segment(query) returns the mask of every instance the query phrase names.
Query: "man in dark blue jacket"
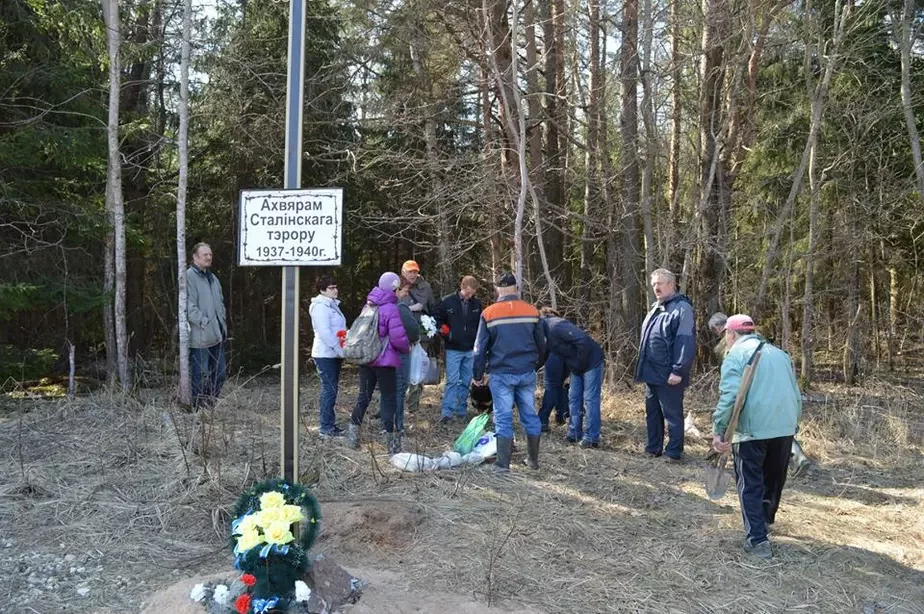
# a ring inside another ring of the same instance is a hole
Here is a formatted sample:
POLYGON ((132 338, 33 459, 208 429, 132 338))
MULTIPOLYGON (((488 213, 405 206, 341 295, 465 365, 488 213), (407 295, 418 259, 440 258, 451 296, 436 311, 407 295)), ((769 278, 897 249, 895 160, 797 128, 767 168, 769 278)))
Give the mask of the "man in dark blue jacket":
POLYGON ((475 295, 478 289, 478 282, 473 276, 466 276, 461 279, 460 290, 443 298, 436 310, 437 326, 444 340, 446 351, 446 383, 444 389, 440 422, 445 424, 451 421, 454 415, 462 418, 466 418, 469 386, 472 379, 473 361, 473 350, 480 320, 482 308, 481 302, 475 295))
POLYGON ((497 458, 495 472, 508 473, 513 440, 513 407, 516 403, 520 421, 527 435, 527 465, 534 470, 539 468, 538 460, 541 425, 535 409, 536 372, 545 355, 545 338, 537 309, 518 298, 516 277, 511 273, 506 273, 495 283, 498 301, 483 310, 474 347, 473 382, 484 385, 486 371, 489 375, 489 384, 494 404, 493 416, 497 438, 497 458))
POLYGON ((546 339, 546 349, 549 354, 558 356, 571 376, 569 399, 570 419, 567 440, 572 443, 580 442, 581 448, 599 448, 601 422, 600 413, 601 391, 604 362, 604 354, 599 344, 576 325, 566 319, 550 314, 548 309, 544 309, 542 321, 546 339), (583 431, 584 412, 587 418, 587 432, 583 431))
POLYGON ((643 322, 641 335, 640 350, 635 379, 646 384, 647 453, 655 458, 664 454, 669 461, 679 462, 682 456, 684 444, 683 398, 696 352, 694 317, 691 302, 685 295, 677 293, 676 276, 666 269, 657 269, 651 275, 651 285, 657 300, 643 322), (664 449, 664 424, 666 420, 670 440, 664 449))

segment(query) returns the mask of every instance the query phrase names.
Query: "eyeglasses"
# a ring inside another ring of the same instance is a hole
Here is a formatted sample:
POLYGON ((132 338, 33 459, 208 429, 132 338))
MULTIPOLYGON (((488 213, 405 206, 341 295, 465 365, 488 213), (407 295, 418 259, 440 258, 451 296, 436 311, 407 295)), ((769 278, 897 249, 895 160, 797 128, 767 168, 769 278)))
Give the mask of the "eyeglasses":
POLYGON ((337 289, 337 285, 331 285, 327 286, 327 288, 328 291, 332 290, 336 290, 337 289))

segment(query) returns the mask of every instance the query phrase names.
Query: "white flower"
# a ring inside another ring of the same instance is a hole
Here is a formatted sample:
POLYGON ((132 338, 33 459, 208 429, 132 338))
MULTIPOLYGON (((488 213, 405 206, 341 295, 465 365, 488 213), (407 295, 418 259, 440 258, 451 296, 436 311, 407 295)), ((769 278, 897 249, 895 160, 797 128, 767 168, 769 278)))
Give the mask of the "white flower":
POLYGON ((430 316, 426 315, 421 315, 421 325, 428 338, 434 337, 437 333, 436 320, 430 316))
POLYGON ((310 598, 311 594, 311 590, 304 581, 299 580, 295 582, 295 600, 298 602, 308 602, 310 598))
POLYGON ((228 587, 223 584, 219 584, 214 588, 213 598, 215 602, 221 605, 226 605, 230 603, 230 592, 228 587))
POLYGON ((194 586, 190 594, 190 599, 194 601, 203 601, 206 597, 206 589, 203 583, 199 583, 194 586))

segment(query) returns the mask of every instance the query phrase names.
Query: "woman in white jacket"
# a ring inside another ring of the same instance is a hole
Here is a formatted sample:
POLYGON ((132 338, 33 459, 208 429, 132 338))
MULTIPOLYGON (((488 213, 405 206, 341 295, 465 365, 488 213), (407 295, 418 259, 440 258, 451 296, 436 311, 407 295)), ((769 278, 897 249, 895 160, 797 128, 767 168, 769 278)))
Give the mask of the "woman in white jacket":
POLYGON ((312 357, 316 365, 321 384, 320 401, 320 435, 327 438, 343 436, 343 430, 336 424, 335 407, 343 358, 341 339, 345 338, 346 328, 346 320, 339 306, 338 289, 335 280, 329 275, 323 275, 316 281, 316 288, 319 294, 311 300, 309 311, 314 332, 314 340, 312 348, 312 357))

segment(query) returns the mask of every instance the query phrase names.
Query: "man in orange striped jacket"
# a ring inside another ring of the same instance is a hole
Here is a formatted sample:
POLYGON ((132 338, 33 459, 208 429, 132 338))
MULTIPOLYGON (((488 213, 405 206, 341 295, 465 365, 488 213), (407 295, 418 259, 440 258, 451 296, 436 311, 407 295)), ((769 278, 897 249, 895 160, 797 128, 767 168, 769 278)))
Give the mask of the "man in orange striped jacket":
POLYGON ((493 416, 497 440, 497 458, 495 472, 508 473, 513 440, 513 405, 516 404, 520 421, 527 435, 527 465, 534 470, 539 468, 538 459, 541 424, 535 409, 536 371, 543 363, 545 356, 545 336, 535 307, 519 299, 516 278, 512 273, 506 273, 495 283, 498 302, 483 310, 475 342, 473 366, 473 382, 484 385, 485 373, 490 374, 488 383, 492 393, 494 404, 493 416))

